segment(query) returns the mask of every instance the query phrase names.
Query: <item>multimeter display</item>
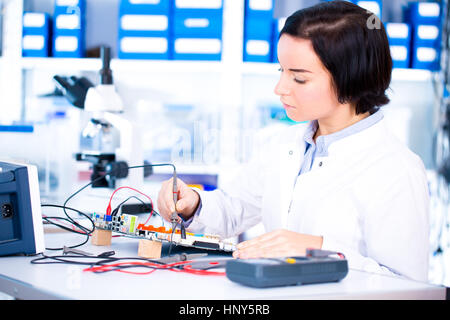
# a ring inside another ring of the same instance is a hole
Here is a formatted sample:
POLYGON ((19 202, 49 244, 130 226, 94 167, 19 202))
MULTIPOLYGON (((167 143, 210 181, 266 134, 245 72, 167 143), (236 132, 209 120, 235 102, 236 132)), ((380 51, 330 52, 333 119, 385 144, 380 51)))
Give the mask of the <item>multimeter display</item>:
POLYGON ((294 285, 330 282, 334 282, 342 280, 348 274, 348 264, 346 259, 340 259, 327 257, 323 258, 295 257, 286 257, 283 258, 245 259, 234 259, 227 262, 226 267, 226 275, 232 281, 245 285, 253 287, 270 287, 294 285))

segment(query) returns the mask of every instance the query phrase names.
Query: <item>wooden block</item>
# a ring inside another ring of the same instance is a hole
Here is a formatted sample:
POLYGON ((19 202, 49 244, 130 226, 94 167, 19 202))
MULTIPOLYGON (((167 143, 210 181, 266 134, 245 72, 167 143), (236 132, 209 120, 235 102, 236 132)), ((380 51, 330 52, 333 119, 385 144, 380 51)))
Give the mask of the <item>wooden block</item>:
POLYGON ((111 230, 107 230, 99 229, 96 228, 92 234, 91 242, 93 245, 102 246, 110 246, 111 244, 112 236, 112 232, 111 230))
POLYGON ((138 256, 150 259, 157 259, 161 257, 162 243, 161 241, 157 241, 145 239, 140 239, 139 242, 138 252, 138 256))

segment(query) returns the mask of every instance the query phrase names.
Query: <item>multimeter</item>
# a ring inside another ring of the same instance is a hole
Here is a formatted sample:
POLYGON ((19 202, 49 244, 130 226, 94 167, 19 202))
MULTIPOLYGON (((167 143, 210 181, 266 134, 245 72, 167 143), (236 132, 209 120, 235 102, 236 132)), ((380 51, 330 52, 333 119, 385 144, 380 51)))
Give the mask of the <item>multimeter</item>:
POLYGON ((322 257, 318 258, 312 257, 302 256, 298 257, 269 258, 247 259, 234 259, 226 262, 226 275, 231 281, 252 287, 258 288, 284 286, 319 283, 330 282, 336 282, 341 280, 348 274, 348 264, 346 259, 330 257, 322 257))

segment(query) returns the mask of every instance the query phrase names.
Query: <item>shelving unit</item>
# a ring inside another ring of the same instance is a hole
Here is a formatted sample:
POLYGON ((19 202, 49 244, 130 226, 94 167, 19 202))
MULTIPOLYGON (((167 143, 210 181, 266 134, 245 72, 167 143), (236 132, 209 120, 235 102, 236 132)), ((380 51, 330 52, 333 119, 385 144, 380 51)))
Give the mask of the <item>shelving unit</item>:
MULTIPOLYGON (((147 75, 149 79, 153 75, 170 74, 174 76, 188 78, 192 76, 205 74, 214 75, 215 84, 218 89, 216 95, 217 103, 225 112, 221 115, 220 128, 236 127, 239 122, 241 75, 239 69, 242 49, 242 38, 235 37, 242 34, 244 0, 225 0, 224 5, 224 23, 222 61, 191 61, 157 60, 128 60, 112 59, 111 64, 116 83, 120 83, 122 75, 126 74, 127 78, 134 74, 141 78, 147 75)), ((26 109, 27 86, 35 73, 49 79, 55 74, 95 74, 101 67, 100 59, 91 58, 77 59, 49 58, 21 58, 21 26, 16 23, 21 20, 25 0, 20 0, 6 3, 5 11, 4 31, 15 29, 4 37, 4 55, 0 59, 1 66, 8 66, 7 72, 2 72, 2 79, 0 79, 0 92, 4 100, 15 110, 4 114, 3 121, 10 121, 23 120, 26 109), (17 88, 10 91, 11 86, 17 88)), ((235 163, 233 157, 227 156, 234 153, 236 141, 228 139, 229 135, 224 132, 219 140, 228 142, 221 144, 222 148, 221 153, 225 155, 221 158, 221 162, 235 163)), ((208 165, 200 167, 196 165, 179 165, 182 171, 195 174, 218 174, 217 165, 208 165)))
MULTIPOLYGON (((197 62, 172 60, 132 60, 112 59, 111 64, 112 71, 119 73, 124 71, 140 73, 157 72, 180 73, 201 73, 205 72, 216 73, 225 73, 225 67, 221 62, 211 61, 199 61, 197 62)), ((38 70, 80 71, 97 72, 101 67, 101 61, 97 58, 86 58, 82 59, 70 58, 66 59, 62 58, 20 58, 20 69, 29 71, 38 70)), ((275 76, 279 76, 279 65, 275 63, 242 62, 236 66, 240 74, 246 75, 250 74, 254 75, 275 76)), ((429 70, 417 69, 393 69, 392 77, 392 81, 429 81, 433 73, 429 70)), ((3 60, 4 59, 0 58, 0 67, 3 60)))
MULTIPOLYGON (((258 86, 253 83, 257 77, 266 82, 262 85, 260 94, 252 92, 259 100, 272 95, 272 101, 278 100, 268 88, 277 82, 279 65, 275 63, 260 63, 242 62, 243 40, 244 0, 224 0, 223 50, 221 61, 140 60, 128 60, 112 59, 111 64, 116 83, 120 83, 123 76, 140 78, 164 75, 183 78, 193 87, 198 88, 204 82, 195 83, 201 78, 208 77, 213 86, 217 88, 213 103, 218 105, 220 114, 220 162, 213 165, 199 166, 187 164, 180 164, 184 171, 214 174, 220 172, 219 168, 238 164, 241 159, 237 153, 240 147, 239 135, 243 128, 243 113, 251 113, 256 103, 247 103, 255 97, 248 95, 258 86)), ((0 65, 5 72, 0 73, 0 93, 3 99, 8 102, 7 112, 3 114, 3 121, 20 120, 26 112, 27 85, 34 74, 46 75, 49 80, 53 74, 60 73, 70 74, 79 73, 95 74, 101 67, 100 59, 91 58, 77 59, 49 58, 21 58, 21 26, 17 24, 22 15, 25 0, 6 1, 4 24, 4 56, 0 58, 0 65)), ((422 83, 429 87, 433 74, 427 70, 395 69, 392 76, 393 86, 409 86, 422 83)), ((423 89, 426 95, 428 89, 423 89)))
MULTIPOLYGON (((144 73, 153 72, 185 73, 208 72, 215 72, 220 73, 224 72, 223 65, 219 62, 201 61, 197 62, 183 61, 157 60, 133 60, 111 59, 111 68, 115 73, 119 73, 123 71, 130 72, 144 73)), ((101 60, 98 58, 84 58, 80 59, 74 58, 21 58, 20 63, 22 69, 27 71, 40 70, 76 71, 97 72, 101 67, 101 60)))

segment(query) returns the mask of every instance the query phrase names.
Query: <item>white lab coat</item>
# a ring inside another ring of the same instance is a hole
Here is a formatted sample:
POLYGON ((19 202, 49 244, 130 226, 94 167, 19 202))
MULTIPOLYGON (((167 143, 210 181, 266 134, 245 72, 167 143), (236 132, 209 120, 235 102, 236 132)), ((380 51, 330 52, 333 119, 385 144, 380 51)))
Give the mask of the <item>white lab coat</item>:
POLYGON ((350 268, 371 272, 400 275, 426 282, 428 273, 429 233, 429 195, 425 169, 422 160, 390 133, 383 119, 372 126, 360 132, 334 142, 330 145, 328 157, 316 158, 311 171, 298 176, 305 150, 304 133, 308 124, 298 124, 285 129, 264 143, 260 153, 244 166, 234 181, 221 189, 208 192, 200 191, 202 206, 200 213, 194 218, 188 229, 192 231, 214 233, 226 238, 237 235, 262 221, 266 232, 282 228, 306 234, 324 236, 322 249, 341 252, 347 257, 350 268))

